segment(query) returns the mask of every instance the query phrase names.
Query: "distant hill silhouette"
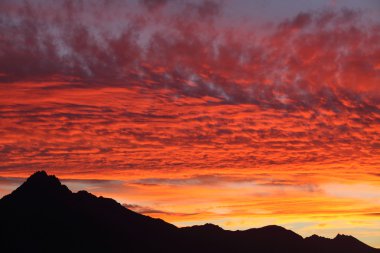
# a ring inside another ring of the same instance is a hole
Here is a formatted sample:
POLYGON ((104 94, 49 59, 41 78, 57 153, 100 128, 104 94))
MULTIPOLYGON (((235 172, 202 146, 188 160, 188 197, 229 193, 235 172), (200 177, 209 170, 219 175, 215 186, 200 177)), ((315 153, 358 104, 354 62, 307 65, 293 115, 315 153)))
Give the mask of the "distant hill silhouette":
POLYGON ((315 235, 304 239, 298 234, 278 226, 270 226, 242 231, 229 231, 212 224, 182 228, 177 227, 164 221, 139 214, 128 209, 111 199, 95 196, 85 191, 73 193, 54 176, 49 176, 43 170, 32 175, 17 189, 0 200, 0 252, 8 253, 37 252, 66 252, 70 253, 79 252, 102 252, 113 253, 118 252, 133 253, 137 252, 194 253, 254 252, 263 253, 325 253, 329 252, 340 253, 380 253, 380 250, 372 248, 350 236, 340 235, 333 239, 324 238, 315 235))

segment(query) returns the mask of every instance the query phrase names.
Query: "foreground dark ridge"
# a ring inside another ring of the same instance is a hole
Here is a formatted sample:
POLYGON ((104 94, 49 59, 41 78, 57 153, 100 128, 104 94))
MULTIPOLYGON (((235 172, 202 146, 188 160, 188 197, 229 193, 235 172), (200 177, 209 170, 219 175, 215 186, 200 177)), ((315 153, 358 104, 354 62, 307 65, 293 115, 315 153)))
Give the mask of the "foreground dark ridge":
POLYGON ((290 253, 323 253, 328 252, 343 253, 380 253, 380 250, 372 248, 351 236, 337 235, 333 240, 314 235, 305 239, 291 231, 278 226, 270 226, 242 231, 229 231, 212 224, 182 228, 178 228, 164 221, 139 214, 128 209, 111 199, 95 196, 85 191, 73 193, 54 176, 48 176, 43 170, 32 175, 17 189, 0 200, 0 252, 146 252, 163 252, 170 253, 179 252, 216 253, 231 252, 290 253))

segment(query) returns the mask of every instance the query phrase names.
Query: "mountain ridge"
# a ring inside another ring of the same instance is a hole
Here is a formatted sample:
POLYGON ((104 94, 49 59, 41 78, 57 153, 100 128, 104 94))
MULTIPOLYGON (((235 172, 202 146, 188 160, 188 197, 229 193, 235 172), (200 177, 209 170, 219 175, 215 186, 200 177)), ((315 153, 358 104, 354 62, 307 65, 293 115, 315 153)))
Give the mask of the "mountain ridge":
POLYGON ((273 225, 245 230, 230 231, 213 224, 208 224, 179 228, 167 222, 137 213, 123 206, 110 198, 98 197, 85 191, 72 192, 54 176, 48 174, 44 171, 38 171, 32 175, 19 187, 10 194, 0 199, 0 245, 7 252, 80 252, 221 252, 312 252, 379 253, 380 250, 372 248, 352 236, 338 235, 332 239, 321 237, 315 235, 304 238, 292 231, 279 226, 273 225))

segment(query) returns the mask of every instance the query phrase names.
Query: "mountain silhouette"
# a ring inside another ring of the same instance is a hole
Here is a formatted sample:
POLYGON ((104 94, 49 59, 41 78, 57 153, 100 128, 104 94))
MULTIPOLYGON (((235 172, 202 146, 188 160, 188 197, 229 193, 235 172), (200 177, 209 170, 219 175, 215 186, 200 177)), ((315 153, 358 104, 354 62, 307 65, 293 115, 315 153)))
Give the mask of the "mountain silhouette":
POLYGON ((380 253, 380 250, 372 248, 351 236, 338 235, 333 239, 324 238, 315 235, 304 239, 300 235, 279 226, 269 226, 241 231, 229 231, 212 224, 207 224, 198 226, 179 228, 160 219, 153 218, 133 212, 110 198, 97 197, 85 191, 73 193, 54 176, 47 175, 45 171, 39 171, 28 178, 23 184, 10 194, 0 199, 0 252, 18 253, 27 252, 116 252, 155 252, 176 253, 181 252, 188 253, 192 252, 203 253, 245 252, 274 253, 323 253, 328 252, 343 253, 380 253))

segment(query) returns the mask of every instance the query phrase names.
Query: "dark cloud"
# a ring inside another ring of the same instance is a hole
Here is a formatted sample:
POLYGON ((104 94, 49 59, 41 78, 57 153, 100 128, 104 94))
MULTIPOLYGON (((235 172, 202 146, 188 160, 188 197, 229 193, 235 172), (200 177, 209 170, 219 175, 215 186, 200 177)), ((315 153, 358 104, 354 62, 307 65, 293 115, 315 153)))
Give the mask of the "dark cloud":
MULTIPOLYGON (((351 110, 379 110, 370 106, 380 98, 376 94, 379 77, 377 62, 379 51, 376 41, 380 34, 376 26, 363 22, 362 13, 345 9, 339 12, 328 11, 311 13, 302 13, 281 23, 263 38, 251 39, 253 31, 231 31, 219 28, 217 24, 191 18, 192 15, 213 17, 219 15, 222 7, 220 2, 206 0, 195 3, 180 3, 174 0, 171 11, 149 19, 142 9, 134 13, 121 14, 123 9, 127 10, 130 3, 111 2, 98 18, 90 13, 104 8, 101 2, 91 6, 87 1, 78 4, 56 3, 63 10, 58 12, 48 3, 38 5, 31 2, 27 4, 4 2, 1 26, 3 37, 0 43, 0 70, 3 82, 18 79, 49 79, 57 75, 66 80, 80 80, 92 87, 97 85, 120 86, 140 85, 155 88, 170 88, 182 95, 194 97, 213 96, 227 103, 250 103, 273 108, 289 110, 307 109, 319 107, 334 111, 351 110), (118 26, 113 22, 119 17, 118 26), (105 21, 100 26, 98 21, 105 21), (12 12, 4 13, 11 8, 12 12)), ((165 4, 169 1, 140 1, 150 9, 165 4)))
POLYGON ((298 177, 302 177, 302 175, 294 175, 289 178, 273 178, 269 175, 265 174, 250 175, 248 178, 246 175, 217 175, 209 174, 207 175, 195 175, 191 177, 183 178, 145 178, 134 181, 131 183, 138 184, 156 186, 164 185, 175 186, 202 186, 215 187, 223 185, 224 186, 229 185, 233 187, 241 185, 249 185, 252 187, 258 187, 264 189, 268 189, 268 195, 275 189, 279 190, 290 189, 297 189, 301 191, 313 193, 317 192, 321 192, 321 190, 317 184, 305 181, 301 184, 298 177))
MULTIPOLYGON (((161 8, 167 4, 170 0, 140 0, 140 3, 149 10, 156 10, 160 8, 161 8)), ((174 1, 172 0, 171 0, 172 2, 174 1)))
POLYGON ((171 216, 188 216, 197 215, 200 213, 186 213, 170 212, 159 210, 148 207, 146 207, 134 204, 123 204, 123 206, 136 212, 142 214, 148 215, 152 215, 163 214, 171 216))
MULTIPOLYGON (((106 187, 112 185, 119 184, 123 184, 124 182, 123 181, 115 180, 94 179, 63 179, 61 180, 63 184, 80 184, 84 186, 97 186, 101 185, 102 187, 106 187)), ((27 178, 17 177, 0 177, 0 184, 5 185, 14 185, 18 186, 22 184, 26 179, 27 178)))
POLYGON ((195 176, 188 178, 146 178, 133 182, 134 183, 146 185, 199 185, 203 185, 208 184, 206 185, 220 184, 225 182, 226 178, 222 176, 210 175, 206 175, 202 176, 195 176))
POLYGON ((24 180, 23 178, 15 177, 0 177, 0 184, 4 186, 5 185, 9 185, 14 186, 12 185, 17 185, 21 184, 24 180))
POLYGON ((191 8, 194 8, 199 16, 199 17, 203 19, 218 16, 221 12, 222 5, 221 1, 220 1, 207 0, 203 1, 199 4, 189 4, 187 5, 191 8))
POLYGON ((96 179, 62 179, 61 181, 64 183, 74 183, 92 185, 92 186, 99 185, 103 185, 103 187, 106 187, 107 185, 120 184, 124 184, 124 182, 119 180, 114 180, 96 179))
POLYGON ((380 213, 368 213, 365 215, 372 216, 380 216, 380 213))

